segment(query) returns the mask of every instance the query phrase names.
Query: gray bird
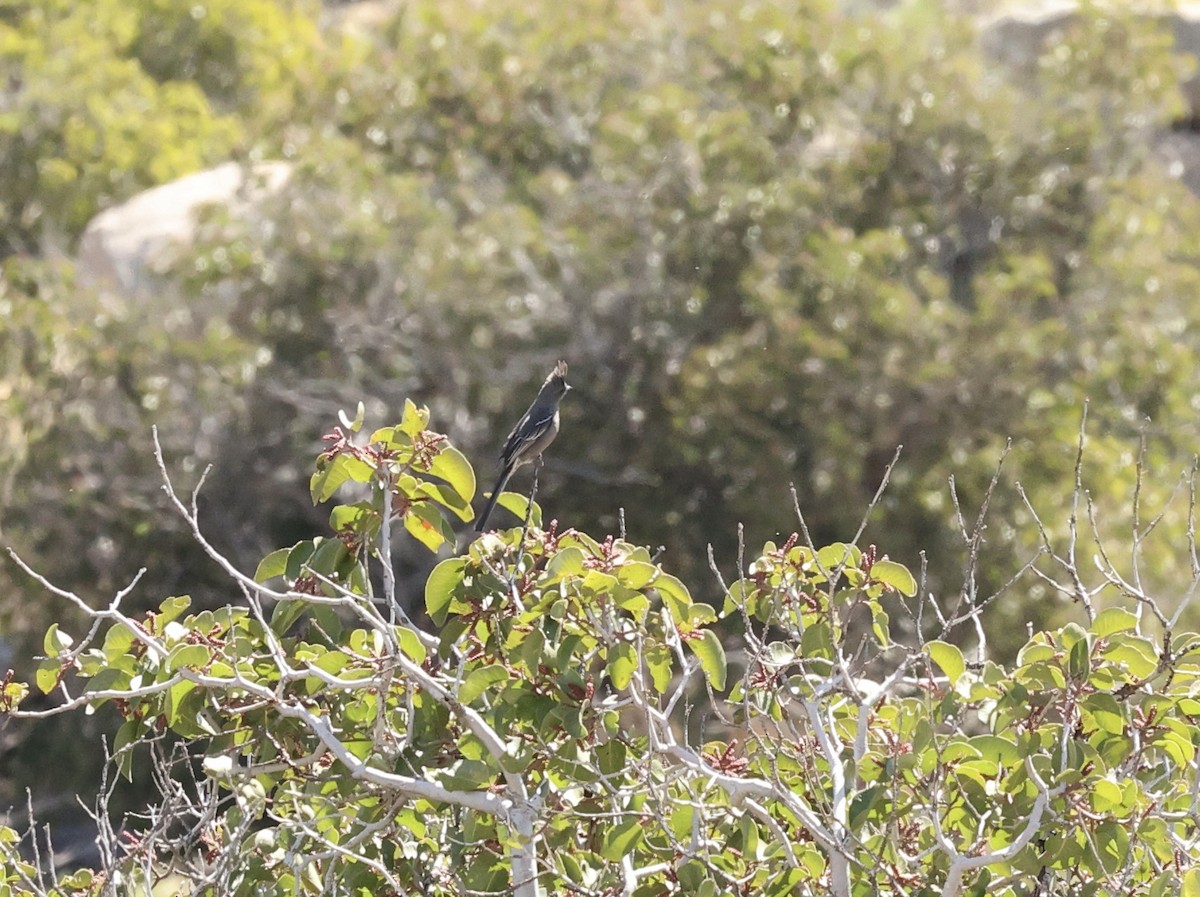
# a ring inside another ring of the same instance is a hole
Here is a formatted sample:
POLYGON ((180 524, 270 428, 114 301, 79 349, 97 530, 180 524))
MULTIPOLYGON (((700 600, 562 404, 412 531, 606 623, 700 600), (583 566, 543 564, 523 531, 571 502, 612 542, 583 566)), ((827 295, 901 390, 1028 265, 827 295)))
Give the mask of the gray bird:
POLYGON ((560 421, 559 404, 571 387, 566 383, 567 363, 560 360, 540 389, 536 398, 508 436, 500 453, 502 469, 492 493, 475 526, 476 532, 483 532, 497 501, 515 470, 522 465, 540 459, 542 453, 553 441, 558 434, 560 421))

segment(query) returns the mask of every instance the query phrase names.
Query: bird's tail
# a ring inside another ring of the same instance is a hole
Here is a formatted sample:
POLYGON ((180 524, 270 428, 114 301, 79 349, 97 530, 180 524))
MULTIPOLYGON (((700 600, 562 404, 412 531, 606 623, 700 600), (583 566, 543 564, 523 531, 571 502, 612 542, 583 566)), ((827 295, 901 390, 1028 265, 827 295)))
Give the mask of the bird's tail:
POLYGON ((483 532, 500 495, 504 490, 513 471, 513 468, 507 467, 503 471, 497 481, 492 493, 478 519, 475 525, 475 532, 483 532))

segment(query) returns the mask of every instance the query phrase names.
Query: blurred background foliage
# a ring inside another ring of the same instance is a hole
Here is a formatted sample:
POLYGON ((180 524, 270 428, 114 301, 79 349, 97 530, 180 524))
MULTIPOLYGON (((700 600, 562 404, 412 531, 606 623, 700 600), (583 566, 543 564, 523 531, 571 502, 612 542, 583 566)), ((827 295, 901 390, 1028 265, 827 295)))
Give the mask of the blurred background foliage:
MULTIPOLYGON (((705 546, 728 572, 735 564, 739 523, 750 546, 795 529, 790 483, 818 543, 852 536, 899 443, 905 448, 865 538, 914 569, 926 551, 932 589, 956 594, 966 557, 947 480, 973 518, 1008 439, 1014 444, 993 502, 982 571, 985 590, 1009 579, 1040 539, 1014 484, 1019 480, 1056 540, 1065 535, 1082 405, 1090 398, 1086 483, 1114 546, 1127 546, 1139 435, 1145 433, 1144 507, 1157 514, 1197 447, 1200 206, 1152 151, 1155 136, 1186 115, 1177 92, 1182 64, 1154 23, 1090 5, 1030 72, 1006 70, 982 55, 973 25, 927 0, 853 13, 831 0, 577 0, 410 0, 361 29, 311 0, 0 0, 0 536, 54 581, 101 603, 147 566, 132 600, 150 606, 183 591, 210 605, 236 597, 163 507, 149 429, 158 425, 173 475, 187 488, 215 464, 200 501, 211 539, 248 571, 265 552, 323 530, 326 512, 308 505, 305 468, 339 409, 364 399, 375 424, 397 415, 404 396, 423 402, 488 481, 499 443, 557 357, 569 359, 574 391, 539 489, 548 516, 594 533, 615 530, 621 508, 632 540, 665 547, 664 561, 702 595, 714 589, 705 546), (179 255, 150 296, 117 296, 82 278, 73 257, 88 220, 143 189, 220 162, 278 160, 294 165, 288 184, 252 216, 206 213, 198 247, 179 255)), ((6 561, 0 572, 0 625, 23 665, 47 624, 68 614, 6 561)), ((993 648, 1008 655, 1037 627, 1074 611, 1033 580, 993 606, 993 648)), ((1190 578, 1185 540, 1147 545, 1151 584, 1166 591, 1190 578)), ((1185 538, 1187 500, 1171 506, 1163 529, 1185 538)), ((419 551, 396 556, 418 598, 419 551)))

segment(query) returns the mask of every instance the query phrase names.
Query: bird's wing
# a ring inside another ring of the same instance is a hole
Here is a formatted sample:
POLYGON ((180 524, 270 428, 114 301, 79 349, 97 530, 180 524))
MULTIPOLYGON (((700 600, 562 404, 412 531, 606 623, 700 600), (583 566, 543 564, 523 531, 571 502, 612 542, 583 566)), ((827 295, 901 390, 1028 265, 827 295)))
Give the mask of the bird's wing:
POLYGON ((539 438, 552 423, 557 410, 554 405, 539 409, 535 403, 519 421, 507 438, 499 456, 506 467, 521 454, 522 449, 539 438))

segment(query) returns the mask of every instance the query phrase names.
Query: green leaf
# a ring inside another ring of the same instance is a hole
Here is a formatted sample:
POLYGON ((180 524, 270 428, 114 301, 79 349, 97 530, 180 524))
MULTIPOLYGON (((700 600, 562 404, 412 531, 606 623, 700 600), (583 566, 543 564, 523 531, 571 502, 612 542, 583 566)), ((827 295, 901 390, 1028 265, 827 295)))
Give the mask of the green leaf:
POLYGON ((1177 766, 1182 767, 1187 766, 1192 761, 1196 750, 1190 739, 1186 736, 1177 732, 1168 732, 1158 733, 1153 742, 1163 749, 1177 766))
POLYGON ((1023 666, 1038 662, 1048 661, 1056 655, 1055 647, 1047 644, 1030 641, 1018 652, 1018 666, 1023 666))
POLYGON ((856 567, 861 557, 861 551, 856 546, 843 543, 833 543, 817 551, 816 559, 822 571, 831 575, 840 568, 856 567))
POLYGON ((545 637, 539 629, 534 629, 522 634, 516 627, 510 636, 505 648, 511 650, 516 648, 518 658, 527 671, 535 671, 543 662, 545 658, 545 637), (514 642, 514 637, 521 635, 519 642, 514 642))
POLYGON ((385 427, 376 430, 369 437, 369 443, 378 445, 384 449, 393 452, 406 450, 411 448, 413 441, 411 437, 396 427, 385 427))
POLYGON ((872 630, 879 644, 886 649, 890 644, 890 618, 876 600, 872 599, 869 604, 872 616, 872 630))
POLYGON ((415 497, 426 496, 454 513, 460 520, 467 521, 474 519, 474 512, 468 500, 463 499, 454 488, 445 483, 438 483, 427 481, 420 481, 413 491, 415 497))
POLYGON ((964 897, 989 897, 993 892, 989 887, 991 883, 991 871, 985 867, 984 869, 980 870, 978 878, 964 893, 964 897))
POLYGON ((130 674, 123 670, 109 667, 100 671, 90 679, 83 690, 84 694, 93 694, 104 691, 115 690, 125 691, 129 688, 131 681, 130 674))
POLYGON ((47 630, 43 642, 44 655, 48 658, 55 658, 69 651, 74 641, 69 635, 60 631, 57 623, 53 623, 47 630))
POLYGON ((832 634, 828 623, 823 621, 811 624, 806 627, 801 637, 801 653, 807 659, 820 658, 829 659, 832 651, 832 634))
POLYGON ((1076 644, 1079 640, 1087 640, 1088 632, 1075 622, 1070 622, 1064 626, 1058 631, 1057 636, 1060 642, 1064 647, 1069 648, 1076 644))
POLYGON ((435 624, 440 627, 445 623, 451 602, 456 596, 458 589, 462 584, 466 561, 461 557, 455 557, 443 561, 436 566, 427 580, 425 588, 425 601, 426 611, 435 624))
MULTIPOLYGON (((676 873, 679 883, 685 893, 691 895, 698 895, 701 887, 709 879, 709 869, 706 864, 698 860, 692 859, 678 865, 676 873)), ((672 830, 679 839, 686 838, 690 831, 695 813, 691 808, 680 807, 672 813, 671 824, 672 830)))
POLYGON ((113 757, 117 761, 119 774, 128 781, 132 782, 132 763, 134 752, 130 747, 138 740, 144 729, 143 723, 134 719, 129 719, 120 726, 114 738, 113 747, 113 757))
POLYGON ((1082 708, 1085 714, 1090 717, 1097 728, 1110 734, 1121 735, 1125 732, 1125 719, 1120 706, 1114 697, 1108 694, 1098 693, 1089 696, 1083 701, 1082 708))
POLYGON ((966 671, 966 664, 961 651, 955 645, 942 641, 937 640, 927 643, 926 648, 931 658, 946 676, 952 686, 957 683, 958 678, 966 671))
POLYGON ((1109 820, 1100 823, 1091 842, 1096 845, 1099 853, 1099 860, 1105 872, 1109 875, 1116 875, 1129 860, 1129 832, 1115 821, 1109 820))
POLYGON ((652 581, 652 586, 657 589, 676 626, 685 627, 690 623, 690 610, 692 599, 688 590, 681 580, 669 574, 661 573, 652 581))
MULTIPOLYGON (((823 853, 814 847, 801 850, 798 858, 807 871, 809 876, 814 880, 819 880, 824 876, 826 868, 826 861, 823 853)), ((791 870, 791 879, 783 881, 788 887, 787 892, 779 892, 788 894, 795 893, 798 889, 800 870, 791 870), (790 885, 793 883, 797 886, 794 891, 790 885)))
POLYGON ((35 682, 37 686, 44 694, 48 694, 56 688, 63 672, 60 662, 54 658, 48 658, 39 662, 35 675, 35 682))
POLYGON ((636 819, 629 819, 606 831, 600 852, 603 857, 613 862, 619 862, 633 851, 642 838, 643 832, 640 822, 636 819))
POLYGON ((546 566, 546 572, 548 576, 555 578, 581 575, 585 572, 583 551, 577 547, 569 546, 560 549, 551 556, 546 566))
POLYGON ((618 774, 625 767, 627 754, 625 745, 614 739, 598 745, 595 749, 596 759, 601 772, 606 775, 610 776, 618 774))
POLYGON ((340 539, 329 538, 322 540, 305 566, 315 573, 327 578, 333 578, 340 564, 348 556, 348 548, 340 539))
POLYGON ((758 822, 749 814, 744 814, 738 824, 738 834, 741 842, 740 847, 741 852, 750 861, 761 860, 760 847, 761 843, 758 822))
POLYGON ((1130 676, 1136 679, 1142 679, 1152 674, 1158 668, 1158 659, 1155 647, 1148 640, 1140 637, 1119 633, 1110 638, 1103 651, 1103 656, 1108 660, 1121 664, 1127 669, 1130 676))
POLYGON ((301 575, 305 565, 315 552, 322 539, 300 542, 293 546, 288 555, 285 570, 285 579, 290 583, 294 583, 301 575))
POLYGON ((1089 629, 1098 637, 1106 637, 1118 632, 1121 632, 1136 628, 1137 624, 1137 615, 1123 608, 1115 607, 1110 607, 1099 613, 1089 629))
POLYGON ((401 652, 411 660, 418 664, 422 664, 428 655, 426 647, 419 637, 416 632, 406 627, 401 626, 396 628, 397 636, 401 652))
POLYGON ((797 660, 798 655, 795 648, 790 642, 780 641, 775 641, 767 644, 766 648, 762 656, 763 664, 773 667, 783 667, 797 660))
POLYGON ((747 612, 753 614, 754 610, 753 600, 759 590, 750 580, 740 580, 733 583, 729 588, 724 600, 721 613, 723 617, 741 609, 745 608, 747 612))
POLYGON ((1091 668, 1090 659, 1090 652, 1091 646, 1090 641, 1086 636, 1073 643, 1069 655, 1067 669, 1069 677, 1077 681, 1087 680, 1091 668))
POLYGON ((312 659, 311 663, 313 667, 334 676, 338 676, 341 672, 351 661, 350 656, 342 651, 333 650, 326 652, 320 656, 312 659))
POLYGON ((271 630, 277 635, 281 637, 285 635, 304 613, 308 605, 305 601, 298 599, 286 599, 278 602, 272 612, 270 622, 271 630))
POLYGON ((870 575, 872 579, 891 587, 901 594, 907 597, 912 597, 916 594, 917 588, 916 580, 905 566, 893 561, 885 559, 874 562, 870 570, 870 575))
POLYGON ((286 569, 287 560, 291 550, 290 548, 282 548, 268 554, 259 564, 254 574, 254 580, 260 583, 265 582, 273 578, 283 575, 286 569))
POLYGON ((579 587, 586 596, 595 596, 608 594, 616 590, 619 585, 615 576, 600 570, 593 569, 585 572, 579 587))
POLYGON ((1099 779, 1092 783, 1090 798, 1093 810, 1099 814, 1106 814, 1122 805, 1123 790, 1115 783, 1106 779, 1099 779))
POLYGON ((698 637, 691 637, 686 640, 686 644, 699 660, 701 668, 711 686, 718 691, 724 690, 726 684, 727 668, 727 662, 724 648, 716 633, 711 630, 703 630, 698 637))
POLYGON ((352 455, 344 453, 338 455, 326 464, 324 468, 314 473, 310 480, 310 493, 314 505, 328 500, 345 483, 352 480, 361 483, 369 483, 374 475, 374 469, 367 463, 352 455))
POLYGON ((181 643, 171 649, 165 664, 166 671, 171 672, 185 668, 196 668, 205 666, 210 659, 210 650, 206 645, 181 643))
POLYGON ((1024 758, 1020 750, 1014 741, 995 735, 981 735, 969 738, 969 745, 978 751, 981 758, 994 761, 1002 766, 1006 765, 1010 766, 1020 764, 1024 758))
POLYGON ((367 500, 363 500, 350 505, 336 505, 330 512, 329 524, 334 533, 348 532, 360 533, 369 538, 374 538, 378 533, 380 518, 380 513, 376 508, 373 503, 367 500))
POLYGON ((475 669, 465 677, 457 698, 464 704, 469 704, 473 702, 489 688, 500 683, 508 681, 509 677, 508 671, 504 667, 492 665, 475 669))
POLYGON ((1200 897, 1200 867, 1194 867, 1184 873, 1182 883, 1181 897, 1200 897))
POLYGON ((887 789, 881 785, 875 785, 864 789, 856 794, 851 801, 850 810, 850 825, 852 830, 859 830, 863 826, 866 816, 882 797, 886 795, 887 789))
POLYGON ((712 624, 716 622, 718 618, 716 611, 712 606, 706 603, 694 603, 689 610, 689 624, 685 629, 693 629, 712 624))
POLYGON ((660 694, 664 694, 670 683, 672 672, 672 654, 667 646, 660 644, 652 646, 645 650, 643 658, 650 676, 653 687, 660 694))
MULTIPOLYGON (((186 697, 197 688, 196 684, 189 681, 178 682, 168 690, 166 695, 165 714, 168 726, 175 727, 181 722, 181 716, 182 706, 186 697)), ((194 729, 194 725, 187 720, 183 720, 184 728, 194 729)))
POLYGON ((105 636, 103 652, 109 662, 113 662, 127 653, 134 643, 134 634, 126 624, 116 624, 109 628, 105 636))
POLYGON ((424 406, 418 407, 411 400, 406 398, 399 430, 411 437, 415 437, 427 428, 430 418, 429 408, 424 406))
POLYGON ((443 545, 454 540, 454 535, 436 509, 427 503, 414 503, 403 517, 405 529, 431 551, 435 552, 443 545))
POLYGON ((608 653, 607 664, 608 675, 615 689, 622 691, 628 687, 637 668, 638 661, 637 654, 632 644, 625 642, 620 642, 611 648, 608 653))
POLYGON ((659 573, 658 568, 653 564, 643 561, 629 561, 619 566, 615 573, 621 584, 629 588, 639 590, 648 587, 659 573))
POLYGON ((175 620, 185 612, 191 605, 191 599, 188 595, 168 597, 162 602, 156 616, 160 627, 166 623, 175 620))
POLYGON ((29 688, 27 683, 19 681, 9 681, 7 682, 0 682, 0 702, 3 702, 4 706, 14 707, 22 702, 29 695, 29 688))
POLYGON ((460 761, 443 776, 442 783, 445 787, 456 790, 473 790, 492 783, 497 778, 497 770, 488 763, 464 759, 460 761))
POLYGON ((474 498, 477 486, 475 474, 468 460, 459 450, 446 444, 433 459, 429 473, 446 481, 465 502, 469 502, 474 498))

